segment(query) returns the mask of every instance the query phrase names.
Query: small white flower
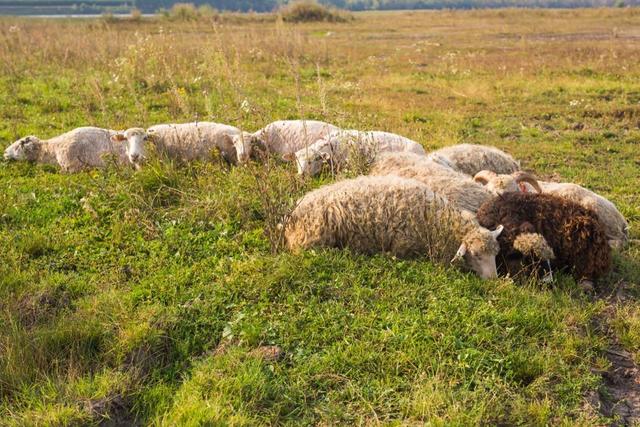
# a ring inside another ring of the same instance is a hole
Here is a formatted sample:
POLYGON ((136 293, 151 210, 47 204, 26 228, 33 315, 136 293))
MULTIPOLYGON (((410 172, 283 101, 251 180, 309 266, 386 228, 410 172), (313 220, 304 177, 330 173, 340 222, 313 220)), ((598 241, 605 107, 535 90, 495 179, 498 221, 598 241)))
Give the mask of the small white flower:
POLYGON ((247 113, 250 111, 250 107, 249 103, 246 99, 244 100, 243 100, 240 106, 241 110, 247 113))

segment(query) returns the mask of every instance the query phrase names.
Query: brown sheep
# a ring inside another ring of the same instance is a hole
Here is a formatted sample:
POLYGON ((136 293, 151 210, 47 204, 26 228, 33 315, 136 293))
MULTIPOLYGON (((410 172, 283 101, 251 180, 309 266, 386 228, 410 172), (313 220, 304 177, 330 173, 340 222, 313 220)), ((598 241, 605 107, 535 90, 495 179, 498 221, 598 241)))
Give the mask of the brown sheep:
POLYGON ((477 218, 481 226, 489 228, 498 224, 504 225, 504 232, 498 237, 501 249, 496 261, 503 267, 519 253, 514 247, 514 243, 521 233, 539 233, 545 238, 556 257, 551 262, 553 268, 566 269, 579 281, 587 283, 602 276, 611 269, 611 252, 603 226, 593 211, 589 210, 574 202, 552 195, 527 193, 509 192, 489 200, 481 206, 477 213, 477 218))

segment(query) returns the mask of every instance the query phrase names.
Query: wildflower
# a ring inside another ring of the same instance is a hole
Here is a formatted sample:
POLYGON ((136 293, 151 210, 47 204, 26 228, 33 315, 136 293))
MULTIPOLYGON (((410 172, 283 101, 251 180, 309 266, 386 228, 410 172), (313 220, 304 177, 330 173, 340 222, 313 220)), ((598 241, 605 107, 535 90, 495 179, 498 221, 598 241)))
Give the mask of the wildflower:
POLYGON ((241 110, 247 113, 250 111, 250 106, 248 101, 246 100, 248 99, 244 99, 241 104, 240 106, 241 110))

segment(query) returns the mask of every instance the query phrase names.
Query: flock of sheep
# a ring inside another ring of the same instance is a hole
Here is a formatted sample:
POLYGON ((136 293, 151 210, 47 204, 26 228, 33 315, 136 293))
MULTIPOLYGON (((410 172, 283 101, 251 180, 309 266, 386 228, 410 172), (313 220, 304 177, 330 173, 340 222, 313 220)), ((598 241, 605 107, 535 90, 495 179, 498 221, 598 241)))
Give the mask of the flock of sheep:
POLYGON ((28 135, 5 149, 4 158, 59 165, 66 173, 105 165, 105 155, 112 155, 118 163, 142 167, 150 148, 169 158, 185 162, 211 159, 212 150, 218 150, 224 160, 232 164, 243 164, 252 159, 263 160, 265 152, 296 164, 299 174, 318 175, 326 164, 337 171, 356 156, 365 160, 370 167, 368 175, 336 182, 305 194, 281 224, 287 245, 291 250, 315 247, 347 248, 366 254, 385 252, 400 257, 419 256, 426 253, 451 251, 451 260, 460 262, 483 278, 492 278, 498 275, 542 274, 544 280, 552 279, 552 270, 566 270, 587 288, 611 268, 611 251, 623 248, 628 239, 628 224, 613 203, 601 196, 576 184, 538 181, 535 176, 520 169, 520 164, 509 155, 493 147, 462 144, 427 153, 420 144, 402 136, 386 132, 345 130, 324 122, 309 120, 275 121, 252 134, 232 126, 210 122, 156 125, 147 129, 132 128, 122 132, 92 127, 79 128, 46 141, 28 135), (432 247, 443 243, 434 237, 435 232, 449 236, 456 245, 449 247, 432 247))

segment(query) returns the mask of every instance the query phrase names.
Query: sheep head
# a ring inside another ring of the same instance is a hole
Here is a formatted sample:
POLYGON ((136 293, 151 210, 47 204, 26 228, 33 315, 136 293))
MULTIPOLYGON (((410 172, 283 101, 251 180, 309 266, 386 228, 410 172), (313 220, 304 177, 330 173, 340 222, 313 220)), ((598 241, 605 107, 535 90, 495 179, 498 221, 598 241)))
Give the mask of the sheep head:
POLYGON ((42 143, 40 139, 34 136, 27 136, 18 140, 5 149, 4 154, 4 160, 29 161, 36 161, 40 152, 42 145, 42 143))
POLYGON ((118 132, 110 138, 114 142, 124 142, 126 154, 130 162, 138 169, 144 161, 145 157, 145 142, 149 140, 151 136, 144 128, 130 128, 123 132, 118 132))
POLYGON ((253 150, 253 146, 257 144, 257 138, 252 134, 244 131, 240 134, 230 136, 236 152, 238 163, 243 164, 248 162, 252 154, 253 150))
POLYGON ((477 173, 474 177, 474 181, 481 184, 494 195, 500 195, 509 192, 516 192, 521 191, 523 183, 528 183, 540 194, 542 191, 535 176, 529 172, 521 171, 516 172, 510 175, 504 174, 496 174, 495 172, 488 170, 484 170, 477 173))
POLYGON ((308 147, 303 148, 294 153, 286 153, 281 157, 286 161, 295 161, 299 175, 306 175, 313 176, 317 175, 321 172, 323 165, 331 161, 332 155, 332 146, 330 142, 325 140, 321 140, 308 147))
POLYGON ((537 272, 540 268, 544 273, 541 281, 548 284, 554 280, 550 261, 555 259, 555 253, 542 234, 531 232, 521 232, 514 240, 513 247, 519 254, 515 253, 510 256, 505 257, 504 261, 507 272, 515 277, 523 272, 531 271, 530 268, 534 268, 533 272, 537 272))
POLYGON ((526 256, 542 260, 552 260, 556 258, 553 250, 543 236, 538 233, 520 233, 515 239, 513 245, 514 249, 526 256))
POLYGON ((463 258, 467 265, 483 279, 489 279, 497 277, 496 256, 499 253, 500 247, 497 239, 504 227, 500 224, 493 232, 482 227, 474 229, 463 237, 462 242, 456 254, 452 260, 454 262, 463 258))

